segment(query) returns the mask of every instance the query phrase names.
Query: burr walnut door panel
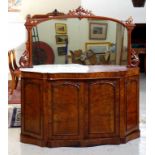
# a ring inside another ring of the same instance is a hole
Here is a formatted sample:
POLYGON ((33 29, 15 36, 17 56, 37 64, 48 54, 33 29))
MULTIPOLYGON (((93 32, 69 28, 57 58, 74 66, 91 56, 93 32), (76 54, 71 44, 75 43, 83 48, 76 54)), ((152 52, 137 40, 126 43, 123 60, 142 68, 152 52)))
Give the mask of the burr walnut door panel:
POLYGON ((49 93, 48 91, 49 97, 49 104, 48 102, 49 114, 49 139, 79 139, 82 135, 82 112, 82 88, 81 84, 77 82, 67 81, 51 81, 53 82, 49 82, 49 93))
POLYGON ((134 131, 136 129, 138 129, 139 119, 139 77, 135 76, 133 77, 131 77, 127 78, 126 83, 126 110, 127 116, 126 129, 127 133, 134 131))
POLYGON ((88 92, 87 111, 87 119, 86 117, 87 123, 86 121, 87 127, 85 134, 90 138, 95 138, 100 137, 100 138, 104 137, 108 137, 117 136, 119 133, 119 82, 116 80, 101 80, 99 81, 92 81, 88 83, 88 92))
POLYGON ((41 139, 43 134, 42 129, 43 125, 42 124, 42 97, 42 89, 43 91, 42 85, 40 80, 25 79, 23 80, 22 81, 22 134, 34 137, 40 139, 41 139))

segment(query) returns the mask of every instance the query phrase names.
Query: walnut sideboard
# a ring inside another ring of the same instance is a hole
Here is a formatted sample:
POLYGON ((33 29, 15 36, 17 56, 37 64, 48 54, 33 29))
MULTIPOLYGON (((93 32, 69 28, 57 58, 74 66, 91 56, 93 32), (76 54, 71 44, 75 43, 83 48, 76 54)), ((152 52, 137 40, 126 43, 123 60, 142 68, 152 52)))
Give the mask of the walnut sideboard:
POLYGON ((128 68, 124 66, 96 66, 98 65, 90 66, 67 64, 65 65, 40 65, 29 68, 21 69, 22 74, 21 81, 21 106, 22 110, 21 137, 21 142, 38 145, 43 147, 80 146, 91 146, 105 144, 120 144, 139 137, 140 136, 139 123, 139 68, 128 68))

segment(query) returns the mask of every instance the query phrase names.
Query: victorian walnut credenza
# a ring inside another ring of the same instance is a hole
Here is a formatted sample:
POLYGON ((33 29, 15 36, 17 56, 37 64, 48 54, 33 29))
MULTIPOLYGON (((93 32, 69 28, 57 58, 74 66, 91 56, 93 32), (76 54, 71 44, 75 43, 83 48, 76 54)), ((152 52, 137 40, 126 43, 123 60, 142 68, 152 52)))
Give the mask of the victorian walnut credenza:
POLYGON ((42 15, 27 16, 25 25, 28 33, 25 51, 20 59, 21 71, 21 134, 21 142, 26 143, 49 147, 74 146, 91 146, 105 144, 120 144, 139 137, 140 136, 139 123, 139 67, 138 69, 139 60, 137 54, 131 46, 131 33, 135 25, 131 17, 127 21, 122 21, 108 17, 96 16, 89 11, 85 10, 80 6, 77 10, 70 11, 66 14, 60 12, 56 10, 54 12, 42 15), (73 62, 69 62, 70 52, 73 55, 82 54, 75 58, 73 62), (82 61, 93 55, 96 61, 92 61, 93 65, 87 61, 82 61), (72 64, 75 62, 85 62, 85 64, 72 64))

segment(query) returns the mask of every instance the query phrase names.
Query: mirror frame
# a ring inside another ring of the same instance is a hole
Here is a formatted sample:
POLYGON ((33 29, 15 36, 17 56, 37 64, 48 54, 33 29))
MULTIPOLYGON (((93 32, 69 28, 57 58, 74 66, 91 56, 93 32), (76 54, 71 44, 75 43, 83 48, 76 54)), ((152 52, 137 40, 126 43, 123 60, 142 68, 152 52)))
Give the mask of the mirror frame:
POLYGON ((22 55, 19 61, 19 63, 21 66, 22 67, 33 67, 32 60, 32 31, 31 31, 33 27, 42 22, 47 21, 52 19, 56 19, 75 18, 79 18, 80 20, 83 18, 91 19, 108 20, 113 21, 119 23, 125 27, 126 27, 128 35, 128 60, 127 67, 137 67, 139 64, 139 59, 135 51, 132 49, 131 44, 131 35, 133 28, 134 30, 135 25, 133 22, 133 21, 132 17, 129 17, 126 21, 122 21, 112 18, 101 16, 97 16, 95 15, 90 11, 83 9, 81 6, 76 9, 71 11, 71 9, 67 14, 57 11, 56 8, 53 12, 46 14, 41 14, 33 15, 31 18, 31 15, 27 15, 26 20, 25 26, 27 30, 27 34, 26 49, 22 55))

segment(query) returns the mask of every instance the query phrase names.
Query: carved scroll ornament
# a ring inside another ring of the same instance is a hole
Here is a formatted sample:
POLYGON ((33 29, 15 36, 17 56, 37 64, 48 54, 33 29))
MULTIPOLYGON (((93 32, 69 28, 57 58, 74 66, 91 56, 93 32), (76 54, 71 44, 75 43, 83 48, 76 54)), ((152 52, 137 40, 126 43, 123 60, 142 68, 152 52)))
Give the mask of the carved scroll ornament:
POLYGON ((133 29, 135 26, 135 24, 132 16, 131 15, 128 19, 123 22, 126 26, 127 28, 133 30, 133 29))
POLYGON ((94 14, 90 11, 83 9, 80 5, 78 8, 74 10, 70 10, 67 15, 77 16, 81 17, 82 16, 94 16, 94 14))
POLYGON ((138 55, 133 48, 132 50, 131 48, 131 67, 137 67, 139 65, 140 61, 138 55))
POLYGON ((125 22, 127 24, 134 24, 133 21, 133 19, 131 15, 125 22))
POLYGON ((20 67, 25 68, 23 67, 28 67, 29 65, 29 54, 28 50, 25 50, 21 57, 20 58, 19 62, 20 66, 20 67))
POLYGON ((59 16, 66 15, 62 12, 59 12, 56 8, 53 12, 49 13, 46 14, 49 16, 59 16))

